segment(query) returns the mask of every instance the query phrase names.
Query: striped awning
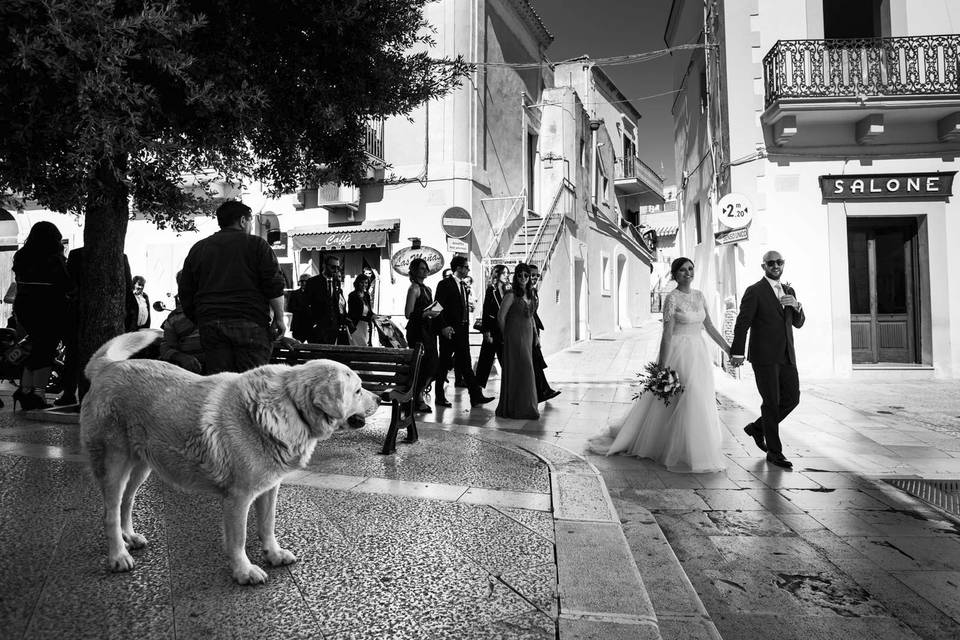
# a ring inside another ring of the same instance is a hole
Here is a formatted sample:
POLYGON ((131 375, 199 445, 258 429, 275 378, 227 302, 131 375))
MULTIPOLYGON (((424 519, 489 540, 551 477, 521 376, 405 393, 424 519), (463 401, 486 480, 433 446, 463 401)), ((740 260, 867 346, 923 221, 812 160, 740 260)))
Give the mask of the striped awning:
POLYGON ((307 250, 330 251, 339 251, 372 248, 382 248, 388 246, 390 233, 399 227, 399 220, 383 220, 357 225, 351 225, 335 227, 306 227, 296 228, 288 232, 292 240, 293 251, 307 250))

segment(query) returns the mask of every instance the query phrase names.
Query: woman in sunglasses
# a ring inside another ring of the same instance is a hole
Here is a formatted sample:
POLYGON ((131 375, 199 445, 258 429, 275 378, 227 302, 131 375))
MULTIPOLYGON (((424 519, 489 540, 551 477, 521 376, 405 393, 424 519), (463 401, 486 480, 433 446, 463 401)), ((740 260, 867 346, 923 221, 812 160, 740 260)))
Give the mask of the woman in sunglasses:
POLYGON ((497 315, 497 322, 503 338, 501 388, 496 415, 503 418, 538 419, 537 394, 533 362, 534 320, 536 305, 531 283, 531 273, 528 265, 521 263, 515 267, 511 290, 504 296, 497 315))
POLYGON ((643 393, 636 401, 621 426, 612 433, 613 443, 608 437, 590 440, 590 449, 608 455, 621 452, 658 461, 674 472, 708 473, 725 469, 725 457, 721 449, 722 435, 716 403, 712 361, 703 338, 703 331, 726 353, 730 354, 730 347, 711 321, 703 294, 691 286, 694 278, 694 262, 682 256, 671 263, 671 276, 678 286, 665 297, 663 308, 663 331, 657 364, 676 371, 684 390, 667 404, 652 393, 643 393))

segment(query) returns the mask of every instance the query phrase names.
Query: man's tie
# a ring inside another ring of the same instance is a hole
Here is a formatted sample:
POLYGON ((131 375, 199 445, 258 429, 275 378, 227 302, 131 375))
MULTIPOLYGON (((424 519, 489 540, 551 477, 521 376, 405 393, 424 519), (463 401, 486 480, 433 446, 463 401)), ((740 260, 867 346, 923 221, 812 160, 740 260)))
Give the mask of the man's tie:
MULTIPOLYGON (((783 291, 782 286, 779 281, 778 281, 775 286, 775 290, 777 297, 779 303, 780 299, 783 295, 783 291)), ((784 305, 782 303, 780 304, 781 308, 784 308, 784 305)))
POLYGON ((463 310, 462 316, 464 322, 469 322, 469 309, 467 299, 466 286, 461 280, 459 284, 460 286, 461 298, 463 310))

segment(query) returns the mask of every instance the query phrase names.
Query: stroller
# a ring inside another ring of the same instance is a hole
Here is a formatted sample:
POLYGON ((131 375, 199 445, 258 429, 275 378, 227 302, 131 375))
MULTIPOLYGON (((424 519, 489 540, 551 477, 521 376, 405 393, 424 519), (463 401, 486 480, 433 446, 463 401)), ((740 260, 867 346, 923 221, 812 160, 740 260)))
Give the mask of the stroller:
POLYGON ((382 346, 392 348, 407 348, 408 346, 402 331, 386 316, 376 316, 373 322, 378 334, 382 346))
MULTIPOLYGON (((22 364, 17 365, 10 362, 3 356, 15 345, 20 341, 20 337, 15 329, 3 326, 0 330, 0 379, 6 380, 18 385, 22 372, 22 364)), ((62 392, 62 377, 64 366, 63 344, 61 343, 54 358, 51 369, 50 377, 47 385, 46 392, 52 394, 58 394, 62 392)))

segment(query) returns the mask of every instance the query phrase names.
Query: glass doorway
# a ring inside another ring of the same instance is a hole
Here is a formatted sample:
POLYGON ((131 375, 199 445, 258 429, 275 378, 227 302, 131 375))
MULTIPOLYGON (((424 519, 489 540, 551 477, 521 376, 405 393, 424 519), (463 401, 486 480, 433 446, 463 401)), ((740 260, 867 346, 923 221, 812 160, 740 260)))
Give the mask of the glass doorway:
POLYGON ((852 218, 847 221, 848 243, 848 266, 851 316, 852 360, 854 364, 895 363, 918 363, 917 312, 919 308, 917 266, 917 221, 911 218, 852 218))

